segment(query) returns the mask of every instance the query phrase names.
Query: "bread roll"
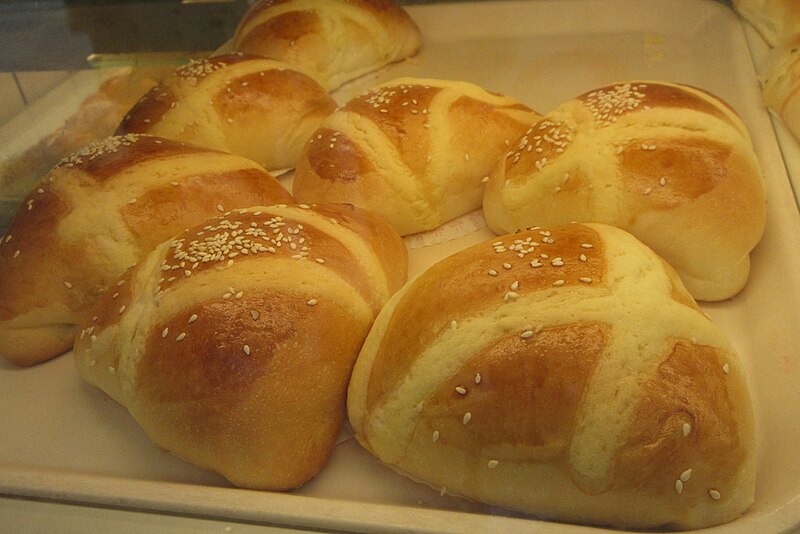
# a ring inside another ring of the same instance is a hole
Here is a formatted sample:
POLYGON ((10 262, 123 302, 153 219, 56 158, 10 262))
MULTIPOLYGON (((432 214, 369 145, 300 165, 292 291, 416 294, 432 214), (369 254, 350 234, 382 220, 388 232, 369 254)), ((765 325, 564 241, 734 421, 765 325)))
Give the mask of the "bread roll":
POLYGON ((296 168, 293 185, 295 198, 303 202, 346 202, 372 210, 382 216, 402 235, 433 229, 461 215, 480 208, 485 178, 508 147, 539 115, 513 98, 489 92, 469 82, 410 78, 401 78, 376 87, 353 99, 328 117, 307 143, 296 168))
POLYGON ((800 140, 800 84, 800 32, 787 37, 770 51, 761 74, 764 80, 763 87, 763 95, 765 104, 776 113, 796 138, 800 140))
POLYGON ((303 69, 330 91, 348 81, 389 64, 415 55, 421 46, 421 36, 418 27, 406 12, 389 0, 263 0, 254 4, 240 22, 233 38, 233 48, 238 51, 274 58, 303 69))
POLYGON ((707 92, 679 84, 637 81, 598 88, 565 103, 533 125, 495 169, 487 185, 483 205, 486 221, 497 234, 537 225, 553 225, 575 221, 608 223, 629 231, 667 260, 678 272, 694 298, 707 301, 722 300, 736 295, 746 283, 750 265, 749 254, 761 238, 765 223, 765 195, 760 165, 754 152, 749 133, 733 109, 707 92))
POLYGON ((796 0, 733 0, 733 7, 739 15, 756 29, 770 46, 775 46, 787 35, 800 30, 800 3, 796 0))
POLYGON ((155 137, 130 134, 107 138, 69 156, 51 170, 25 200, 0 243, 0 356, 17 365, 32 365, 61 354, 72 346, 78 323, 103 290, 126 269, 163 240, 223 210, 260 204, 291 201, 291 195, 270 175, 252 161, 240 157, 155 137))
POLYGON ((200 467, 220 473, 238 487, 281 490, 297 487, 315 475, 326 464, 345 416, 346 386, 352 366, 375 315, 391 294, 405 282, 407 265, 406 248, 391 228, 372 214, 344 205, 312 207, 302 205, 263 207, 237 210, 201 224, 160 245, 105 293, 81 326, 74 353, 80 375, 124 405, 157 445, 200 467))
POLYGON ((454 495, 550 519, 627 528, 699 528, 734 520, 753 502, 755 463, 753 417, 743 366, 725 336, 696 305, 670 266, 627 232, 604 224, 574 224, 505 235, 469 248, 438 263, 401 289, 380 313, 356 362, 348 393, 349 418, 358 441, 384 463, 402 473, 454 495))
POLYGON ((144 133, 195 144, 240 155, 256 162, 270 170, 286 169, 294 166, 303 145, 309 136, 336 107, 336 103, 319 84, 305 74, 281 62, 245 54, 230 54, 194 60, 178 69, 150 91, 130 110, 117 129, 117 134, 144 133))

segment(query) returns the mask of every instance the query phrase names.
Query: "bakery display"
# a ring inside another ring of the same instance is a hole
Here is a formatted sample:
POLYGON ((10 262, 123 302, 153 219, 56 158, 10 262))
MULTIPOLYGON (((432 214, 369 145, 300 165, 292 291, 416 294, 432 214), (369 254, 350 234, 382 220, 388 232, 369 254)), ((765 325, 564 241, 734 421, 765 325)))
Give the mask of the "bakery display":
POLYGON ((594 89, 562 104, 536 123, 518 139, 493 172, 486 187, 482 208, 488 224, 497 234, 537 225, 553 225, 574 221, 607 223, 627 230, 656 251, 677 270, 692 295, 698 300, 717 301, 735 296, 745 285, 749 275, 750 253, 760 240, 765 226, 765 195, 761 168, 745 126, 732 108, 704 90, 678 84, 648 81, 632 81, 594 89))
POLYGON ((299 202, 346 202, 372 210, 382 216, 402 235, 431 230, 461 215, 480 208, 486 178, 497 160, 539 115, 512 97, 490 92, 472 83, 461 81, 408 78, 400 78, 381 84, 352 99, 327 118, 306 144, 297 165, 293 185, 293 193, 299 202))
POLYGON ((336 103, 318 83, 305 74, 282 62, 246 54, 227 54, 193 60, 177 69, 136 103, 120 123, 116 134, 143 133, 163 137, 236 154, 252 160, 270 170, 281 170, 293 167, 307 138, 336 107, 336 103))
POLYGON ((358 441, 388 467, 444 492, 552 520, 639 529, 694 529, 732 521, 747 509, 754 497, 755 441, 753 416, 744 369, 730 341, 699 308, 669 265, 627 232, 607 225, 576 223, 506 234, 470 247, 435 264, 400 290, 380 313, 356 362, 348 392, 348 415, 358 441))
POLYGON ((292 197, 272 176, 252 161, 241 157, 152 136, 128 134, 106 138, 70 155, 53 168, 26 198, 0 242, 0 356, 16 365, 29 366, 54 357, 72 348, 78 324, 101 292, 124 271, 160 242, 201 220, 234 208, 291 201, 292 197))
POLYGON ((754 27, 769 45, 773 47, 790 34, 800 31, 800 4, 795 0, 732 0, 733 7, 740 16, 754 27))
POLYGON ((284 205, 237 210, 203 222, 160 245, 110 287, 82 323, 74 351, 80 375, 124 405, 157 445, 200 467, 220 473, 238 487, 280 490, 295 488, 313 477, 327 462, 344 419, 346 387, 351 367, 373 320, 384 303, 407 279, 407 252, 399 236, 374 214, 345 205, 284 205))
POLYGON ((335 89, 346 82, 387 65, 415 55, 421 47, 421 35, 418 27, 406 11, 391 0, 261 0, 253 5, 241 20, 233 38, 232 48, 238 51, 277 59, 298 67, 308 73, 329 90, 335 89))

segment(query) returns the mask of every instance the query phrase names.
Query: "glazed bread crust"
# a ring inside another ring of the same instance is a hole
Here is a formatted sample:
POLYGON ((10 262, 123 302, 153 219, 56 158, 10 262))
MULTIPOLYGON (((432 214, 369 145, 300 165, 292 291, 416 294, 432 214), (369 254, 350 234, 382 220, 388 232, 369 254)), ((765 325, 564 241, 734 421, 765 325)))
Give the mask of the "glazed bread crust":
POLYGON ((362 75, 416 54, 421 46, 421 33, 406 11, 389 0, 262 0, 254 5, 240 22, 234 36, 233 48, 238 51, 274 58, 300 68, 316 79, 328 90, 333 90, 345 83, 362 75))
POLYGON ((165 239, 223 210, 261 204, 292 201, 292 197, 274 178, 255 163, 244 158, 156 137, 129 134, 107 138, 69 156, 53 169, 26 198, 0 243, 0 356, 17 365, 32 365, 59 355, 72 346, 77 324, 106 287, 130 266, 165 239))
POLYGON ((193 60, 182 66, 152 89, 132 107, 118 127, 116 134, 137 133, 150 134, 235 154, 251 159, 269 170, 280 170, 293 167, 307 138, 336 107, 335 101, 319 84, 306 74, 282 62, 246 54, 228 54, 193 60))
POLYGON ((663 257, 677 270, 690 292, 697 300, 716 301, 734 297, 745 285, 749 275, 750 253, 760 240, 765 226, 766 208, 762 173, 747 129, 733 110, 724 102, 702 90, 678 84, 642 81, 617 84, 593 90, 562 104, 530 127, 498 164, 487 184, 482 207, 488 224, 497 234, 537 225, 565 224, 572 221, 605 222, 629 231, 663 257))
POLYGON ((389 467, 443 491, 485 503, 555 520, 632 528, 697 528, 727 522, 737 517, 753 502, 755 451, 752 409, 743 368, 729 341, 698 308, 672 268, 627 232, 603 224, 575 224, 500 236, 467 249, 437 263, 398 292, 379 315, 355 365, 348 396, 349 419, 359 442, 389 467))
POLYGON ((314 476, 326 464, 344 419, 346 386, 353 363, 377 311, 406 280, 407 256, 402 240, 377 216, 348 206, 319 206, 291 205, 240 209, 205 222, 160 245, 107 291, 81 325, 74 354, 80 376, 124 405, 156 444, 199 467, 220 473, 238 487, 280 490, 295 488, 314 476))
POLYGON ((480 208, 486 177, 507 148, 539 115, 513 98, 489 92, 474 84, 460 81, 411 78, 400 78, 380 85, 351 100, 331 115, 311 137, 304 149, 295 172, 293 194, 301 202, 346 202, 372 210, 382 216, 402 235, 431 230, 461 215, 480 208))

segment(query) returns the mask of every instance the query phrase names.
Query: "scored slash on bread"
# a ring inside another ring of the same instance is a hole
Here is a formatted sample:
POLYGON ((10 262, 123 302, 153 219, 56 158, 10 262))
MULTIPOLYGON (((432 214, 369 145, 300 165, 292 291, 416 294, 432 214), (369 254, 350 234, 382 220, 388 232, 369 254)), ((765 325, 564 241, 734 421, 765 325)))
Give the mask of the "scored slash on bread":
POLYGON ((496 234, 531 226, 562 224, 574 221, 604 222, 627 230, 652 248, 677 270, 690 292, 697 300, 716 301, 733 297, 744 287, 749 275, 750 253, 763 236, 766 212, 764 186, 760 167, 748 131, 733 109, 715 96, 693 87, 665 82, 633 81, 599 88, 564 103, 535 123, 515 143, 491 174, 484 195, 483 208, 487 223, 496 234))
POLYGON ((280 205, 236 210, 205 222, 158 246, 106 292, 81 325, 74 354, 80 375, 126 407, 155 443, 198 466, 222 474, 238 487, 289 490, 306 482, 326 464, 344 419, 346 386, 352 365, 375 316, 394 291, 407 280, 407 253, 400 237, 377 216, 347 205, 280 205))
POLYGON ((0 241, 0 356, 17 365, 32 365, 57 356, 72 347, 77 326, 88 309, 113 280, 163 240, 202 220, 226 210, 254 205, 293 201, 291 195, 268 173, 255 163, 242 157, 152 136, 129 134, 104 139, 70 155, 48 173, 24 201, 5 236, 0 241))
POLYGON ((627 232, 607 225, 577 223, 504 235, 473 246, 439 262, 403 287, 381 311, 356 362, 348 392, 348 413, 357 440, 390 468, 448 493, 549 519, 632 528, 697 528, 731 521, 753 502, 755 458, 753 416, 744 370, 729 340, 698 307, 670 266, 627 232))

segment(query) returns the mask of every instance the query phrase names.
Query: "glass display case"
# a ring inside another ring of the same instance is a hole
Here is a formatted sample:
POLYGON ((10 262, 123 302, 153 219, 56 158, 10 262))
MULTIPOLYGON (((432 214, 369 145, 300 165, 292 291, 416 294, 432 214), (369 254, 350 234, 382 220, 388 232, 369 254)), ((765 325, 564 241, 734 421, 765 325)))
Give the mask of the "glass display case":
MULTIPOLYGON (((741 118, 763 174, 766 221, 763 237, 753 251, 746 287, 725 298, 699 302, 697 310, 719 327, 736 351, 752 395, 755 425, 755 501, 739 519, 709 528, 711 532, 788 532, 800 528, 800 465, 794 447, 800 437, 796 413, 800 405, 800 337, 795 326, 800 306, 800 247, 800 145, 776 113, 763 104, 762 73, 772 48, 758 31, 740 16, 728 0, 547 0, 419 1, 396 1, 420 30, 420 50, 322 90, 330 100, 324 114, 334 114, 375 86, 397 79, 457 80, 477 85, 495 98, 506 95, 539 120, 565 102, 594 89, 633 80, 682 84, 717 95, 741 118)), ((119 399, 125 386, 82 380, 83 365, 70 351, 30 366, 0 361, 0 522, 13 530, 83 531, 96 528, 124 532, 175 530, 242 532, 474 532, 588 532, 625 531, 624 526, 591 526, 591 521, 550 520, 465 493, 399 467, 367 450, 345 411, 328 459, 313 477, 291 490, 248 490, 155 444, 119 399)), ((85 147, 119 133, 143 98, 177 71, 207 57, 236 52, 235 33, 256 4, 255 0, 111 1, 4 0, 0 4, 0 235, 8 249, 14 218, 34 206, 52 168, 72 163, 71 154, 95 157, 85 147)), ((499 240, 478 205, 431 229, 402 232, 397 237, 407 255, 409 284, 441 262, 474 245, 499 240)), ((259 163, 291 194, 295 178, 294 165, 259 163)), ((492 134, 486 110, 482 120, 446 135, 475 139, 492 134)), ((420 336, 458 329, 460 321, 422 325, 420 336)), ((690 469, 675 476, 678 497, 693 475, 690 469)), ((500 161, 512 158, 518 138, 508 140, 500 161)), ((234 302, 248 288, 229 288, 225 302, 234 302)), ((454 395, 459 399, 480 385, 479 372, 473 382, 454 395)), ((394 142, 412 144, 419 140, 401 130, 394 142)), ((455 352, 471 338, 466 334, 451 342, 455 352)), ((78 331, 82 340, 95 334, 85 322, 78 331)), ((534 325, 522 330, 523 341, 539 333, 534 325)), ((316 298, 304 300, 305 310, 321 308, 316 298)), ((483 477, 464 464, 462 478, 483 477)), ((506 303, 517 295, 514 285, 504 288, 506 303)), ((141 312, 140 323, 158 312, 155 306, 141 312)), ((144 193, 130 194, 126 204, 141 203, 144 193)), ((109 374, 123 373, 121 360, 114 360, 109 374)), ((491 472, 504 463, 493 458, 486 464, 491 472)), ((512 474, 498 485, 522 484, 512 474)), ((307 135, 301 140, 306 151, 315 138, 307 135)), ((713 487, 706 492, 714 502, 721 496, 713 487)), ((314 340, 320 351, 328 350, 327 341, 314 340)), ((458 154, 459 163, 470 162, 470 153, 458 154)), ((162 337, 177 335, 171 322, 162 337)), ((404 406, 397 413, 412 413, 417 407, 404 406)), ((297 20, 280 31, 297 31, 297 20)), ((250 344, 236 350, 250 357, 250 344)), ((355 314, 366 298, 348 308, 355 314)), ((68 290, 81 281, 63 280, 68 290)), ((568 175, 555 190, 567 189, 568 175)), ((102 204, 92 212, 101 221, 102 204)), ((584 274, 580 279, 586 286, 593 280, 584 274)), ((411 206, 399 216, 411 218, 411 206)))

